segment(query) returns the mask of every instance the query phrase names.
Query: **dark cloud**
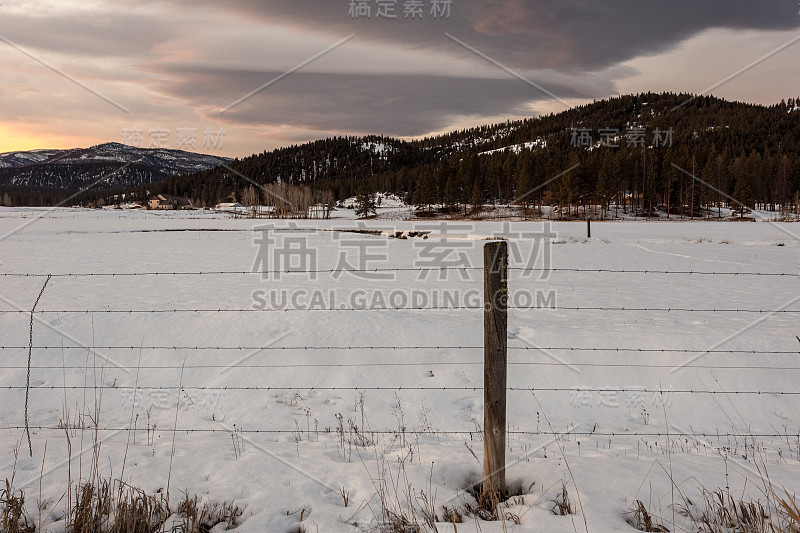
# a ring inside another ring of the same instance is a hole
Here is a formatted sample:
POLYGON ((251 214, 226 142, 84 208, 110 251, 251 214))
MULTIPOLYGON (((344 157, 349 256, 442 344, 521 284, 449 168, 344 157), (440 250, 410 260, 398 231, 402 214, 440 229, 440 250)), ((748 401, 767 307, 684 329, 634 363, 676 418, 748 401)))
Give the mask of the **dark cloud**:
POLYGON ((144 15, 121 11, 100 13, 93 15, 27 15, 3 13, 0 19, 0 35, 25 48, 36 50, 43 50, 67 54, 98 57, 106 56, 129 57, 145 55, 156 45, 167 41, 171 37, 169 23, 153 15, 144 15))
MULTIPOLYGON (((52 62, 130 107, 134 116, 156 117, 171 125, 187 117, 222 122, 245 131, 294 138, 311 133, 377 133, 414 137, 452 128, 454 124, 511 116, 530 116, 550 98, 475 54, 470 47, 526 76, 560 98, 584 101, 608 96, 635 75, 624 61, 664 53, 708 29, 800 30, 796 0, 731 0, 725 3, 706 0, 649 1, 644 0, 451 0, 449 18, 432 18, 430 0, 423 0, 424 18, 414 20, 403 18, 405 0, 396 0, 397 20, 376 19, 377 3, 371 0, 372 17, 353 19, 348 14, 349 0, 119 0, 100 4, 94 13, 68 5, 44 13, 33 7, 6 12, 0 6, 0 34, 28 50, 64 54, 52 62), (357 37, 328 57, 308 65, 220 116, 218 111, 309 56, 353 33, 357 37), (467 44, 462 46, 445 33, 467 44)), ((43 69, 7 71, 0 93, 11 116, 49 124, 55 115, 74 122, 107 120, 107 104, 46 72, 36 86, 30 78, 43 69), (80 92, 70 100, 52 97, 55 90, 70 94, 64 87, 80 92), (82 106, 103 106, 94 114, 82 106), (39 99, 27 87, 42 91, 39 99)), ((702 90, 690 78, 698 75, 699 65, 737 63, 741 51, 732 32, 720 32, 708 53, 712 56, 686 65, 664 65, 664 72, 686 77, 666 83, 651 72, 635 85, 643 90, 702 90), (721 39, 731 39, 730 46, 720 46, 721 39)), ((656 69, 671 57, 663 54, 656 69)), ((690 53, 707 48, 697 43, 690 53)))
MULTIPOLYGON (((680 0, 669 2, 646 0, 452 0, 450 19, 435 19, 429 15, 431 0, 425 0, 425 18, 407 21, 403 16, 404 0, 397 0, 398 20, 375 19, 376 3, 371 0, 372 18, 354 19, 348 16, 349 0, 228 0, 225 10, 235 10, 249 18, 258 17, 265 21, 280 22, 296 27, 345 35, 355 31, 357 38, 470 55, 443 34, 448 32, 497 60, 519 68, 542 68, 598 70, 632 58, 665 50, 692 36, 710 28, 786 30, 800 27, 796 0, 731 0, 724 2, 705 0, 680 0)), ((196 6, 204 2, 213 9, 220 4, 209 0, 192 0, 190 4, 196 6)))
MULTIPOLYGON (((491 79, 405 74, 360 74, 297 72, 272 85, 221 115, 221 110, 258 87, 280 75, 281 71, 265 72, 189 67, 162 68, 158 69, 164 79, 158 88, 160 92, 179 98, 209 118, 247 125, 292 126, 319 131, 336 131, 381 133, 399 136, 417 136, 448 127, 458 118, 502 116, 532 115, 529 103, 550 98, 539 90, 514 78, 491 79)), ((571 88, 542 81, 544 88, 565 98, 587 97, 571 88)), ((611 83, 596 88, 608 94, 614 91, 611 83)))

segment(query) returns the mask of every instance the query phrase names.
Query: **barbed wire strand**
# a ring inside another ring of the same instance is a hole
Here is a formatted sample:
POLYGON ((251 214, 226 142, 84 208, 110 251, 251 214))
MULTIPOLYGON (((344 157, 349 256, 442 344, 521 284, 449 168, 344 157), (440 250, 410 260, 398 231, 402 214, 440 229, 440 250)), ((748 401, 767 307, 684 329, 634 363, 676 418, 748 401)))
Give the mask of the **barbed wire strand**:
MULTIPOLYGON (((512 435, 573 436, 618 437, 662 437, 671 436, 713 438, 782 438, 800 436, 799 434, 767 433, 704 432, 630 432, 568 431, 543 431, 513 430, 509 429, 505 432, 512 435)), ((108 432, 125 432, 131 428, 93 427, 95 426, 73 427, 60 425, 52 426, 45 426, 31 426, 32 429, 45 431, 84 430, 108 432)), ((170 433, 220 433, 229 434, 233 432, 223 428, 166 428, 159 428, 157 432, 170 433)), ((247 434, 297 434, 298 429, 246 429, 237 427, 235 432, 247 434)), ((437 435, 483 435, 483 430, 474 429, 472 430, 435 430, 416 432, 411 433, 437 435)), ((372 430, 363 432, 368 435, 398 435, 399 429, 392 430, 372 430)), ((18 426, 2 426, 0 431, 10 431, 22 429, 18 426)), ((329 433, 323 429, 321 433, 329 433)))
MULTIPOLYGON (((276 312, 355 312, 378 311, 443 311, 466 310, 484 310, 484 305, 462 305, 460 306, 399 307, 323 307, 301 308, 223 308, 127 309, 68 309, 35 311, 39 314, 167 314, 190 313, 253 313, 276 312)), ((546 306, 533 305, 529 306, 508 306, 507 310, 541 310, 564 311, 616 311, 620 312, 715 313, 783 314, 800 314, 800 309, 748 309, 726 308, 706 308, 702 309, 679 307, 674 308, 668 307, 661 308, 649 307, 605 307, 583 306, 546 306)), ((29 314, 24 310, 0 310, 0 314, 29 314)))
MULTIPOLYGON (((179 346, 138 346, 110 345, 108 346, 95 346, 91 349, 102 350, 158 350, 225 351, 293 351, 297 350, 308 351, 347 351, 370 350, 402 351, 429 350, 483 350, 485 346, 446 346, 320 346, 179 346)), ((614 347, 591 347, 509 346, 507 350, 546 351, 603 352, 636 353, 697 353, 720 354, 779 355, 785 354, 792 355, 800 354, 800 350, 722 350, 714 349, 708 350, 673 348, 636 348, 614 347)), ((33 349, 44 350, 86 350, 86 346, 33 346, 33 349)), ((29 346, 0 346, 0 350, 12 350, 27 349, 29 346)))
MULTIPOLYGON (((105 273, 101 272, 63 273, 50 274, 42 273, 0 273, 0 277, 121 277, 158 276, 204 276, 227 275, 274 275, 354 273, 399 272, 443 272, 482 271, 484 267, 462 266, 460 267, 405 267, 361 269, 344 268, 328 269, 294 269, 261 271, 225 270, 214 271, 130 272, 113 272, 105 273)), ((556 272, 590 273, 644 274, 681 275, 725 276, 800 277, 800 273, 773 272, 741 272, 678 270, 638 269, 615 269, 551 268, 508 267, 508 271, 549 273, 556 272)))
MULTIPOLYGON (((145 390, 189 390, 198 391, 202 390, 219 391, 295 391, 299 390, 320 391, 472 391, 482 391, 483 387, 447 387, 395 386, 391 387, 369 386, 364 387, 346 386, 337 387, 333 386, 303 386, 287 387, 230 385, 232 386, 145 386, 141 385, 136 389, 118 384, 93 386, 85 385, 66 386, 62 385, 43 385, 32 387, 32 390, 118 390, 123 391, 144 389, 145 390)), ((633 392, 637 393, 723 395, 800 396, 800 391, 759 391, 753 390, 735 391, 723 391, 679 389, 615 388, 605 387, 597 388, 575 386, 567 388, 561 387, 532 388, 528 387, 509 387, 505 390, 512 392, 633 392)), ((12 386, 0 386, 0 390, 12 390, 25 389, 24 386, 12 386)))
MULTIPOLYGON (((298 364, 238 364, 234 366, 221 364, 203 365, 134 365, 128 366, 116 365, 120 368, 139 369, 210 369, 241 368, 245 369, 262 368, 350 368, 373 367, 405 367, 450 366, 468 366, 483 365, 484 361, 434 361, 389 363, 320 363, 298 364)), ((507 363, 510 366, 560 366, 606 368, 675 368, 675 364, 602 363, 589 363, 534 361, 526 361, 516 362, 512 361, 507 363)), ((747 370, 769 370, 773 371, 800 370, 800 366, 733 365, 686 365, 695 369, 747 370)), ((44 365, 29 367, 38 370, 87 370, 85 365, 44 365)), ((3 365, 4 369, 24 369, 26 366, 15 366, 3 365)))

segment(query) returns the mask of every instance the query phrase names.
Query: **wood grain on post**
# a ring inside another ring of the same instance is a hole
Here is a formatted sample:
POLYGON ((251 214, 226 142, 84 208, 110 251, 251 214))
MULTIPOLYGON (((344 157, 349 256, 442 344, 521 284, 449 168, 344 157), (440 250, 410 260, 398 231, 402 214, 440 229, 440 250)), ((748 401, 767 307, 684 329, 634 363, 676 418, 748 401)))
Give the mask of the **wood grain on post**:
POLYGON ((508 246, 505 241, 486 243, 484 249, 484 425, 484 450, 482 487, 484 494, 492 494, 500 500, 505 493, 506 401, 507 373, 507 311, 508 289, 507 282, 508 246))

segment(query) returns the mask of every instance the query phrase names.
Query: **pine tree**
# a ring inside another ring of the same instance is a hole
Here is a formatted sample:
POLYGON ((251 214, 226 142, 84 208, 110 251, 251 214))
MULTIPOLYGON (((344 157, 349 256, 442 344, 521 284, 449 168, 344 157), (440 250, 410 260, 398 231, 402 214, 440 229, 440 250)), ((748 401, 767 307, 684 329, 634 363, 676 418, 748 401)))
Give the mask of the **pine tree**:
POLYGON ((507 191, 510 190, 511 185, 516 166, 516 157, 514 153, 507 149, 507 154, 503 163, 501 178, 499 185, 499 200, 501 204, 511 201, 507 196, 507 191))
POLYGON ((473 183, 472 192, 471 205, 471 209, 473 216, 479 216, 483 208, 484 203, 485 199, 483 189, 480 184, 480 180, 477 176, 473 183))
MULTIPOLYGON (((574 177, 574 171, 568 171, 560 179, 560 183, 558 195, 560 211, 563 211, 565 206, 567 209, 567 216, 571 215, 571 205, 576 202, 578 198, 578 191, 576 185, 576 181, 574 177)), ((567 168, 571 168, 580 162, 579 161, 578 156, 574 153, 569 155, 567 168)))
POLYGON ((444 196, 447 184, 454 172, 449 161, 442 159, 436 167, 434 176, 431 176, 432 180, 432 185, 430 189, 432 192, 430 204, 442 203, 442 204, 446 203, 444 196))
POLYGON ((530 152, 526 150, 521 152, 520 156, 517 163, 516 172, 516 193, 515 197, 522 206, 526 214, 533 199, 531 192, 533 188, 533 178, 531 166, 530 152))
POLYGON ((610 200, 616 194, 614 183, 615 176, 612 167, 611 159, 613 158, 613 155, 606 155, 602 160, 598 172, 597 192, 603 203, 603 211, 607 211, 610 200))
POLYGON ((458 173, 450 173, 446 182, 444 190, 444 195, 443 200, 444 206, 448 211, 452 211, 456 210, 460 194, 460 184, 459 184, 461 176, 460 172, 458 173))
POLYGON ((464 215, 467 215, 468 206, 472 199, 473 185, 475 180, 479 179, 480 173, 480 162, 477 154, 474 150, 470 150, 466 156, 459 175, 459 200, 464 206, 464 215))
POLYGON ((431 171, 427 169, 423 169, 420 173, 417 183, 414 200, 414 204, 421 210, 428 211, 436 201, 436 183, 433 175, 431 171))
POLYGON ((748 182, 748 177, 743 175, 737 180, 733 195, 739 206, 740 210, 740 217, 743 216, 745 207, 752 208, 753 201, 752 190, 748 182))
POLYGON ((712 188, 717 183, 716 170, 717 172, 716 159, 716 154, 712 152, 708 157, 702 173, 702 180, 709 185, 700 184, 700 203, 706 205, 710 216, 711 211, 711 205, 715 197, 715 192, 712 188))
POLYGON ((376 214, 376 196, 374 192, 369 192, 365 186, 361 186, 359 194, 356 196, 355 205, 355 213, 357 217, 362 218, 370 216, 372 214, 376 214))

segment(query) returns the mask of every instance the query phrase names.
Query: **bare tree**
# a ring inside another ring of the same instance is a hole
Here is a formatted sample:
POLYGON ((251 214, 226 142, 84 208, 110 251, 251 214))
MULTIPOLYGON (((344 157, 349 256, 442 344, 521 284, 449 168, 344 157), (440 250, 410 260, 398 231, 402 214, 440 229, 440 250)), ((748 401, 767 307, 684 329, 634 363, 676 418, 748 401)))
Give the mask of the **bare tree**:
POLYGON ((251 186, 244 190, 242 194, 242 204, 246 207, 250 208, 251 214, 252 217, 256 218, 259 210, 258 207, 260 203, 260 195, 258 190, 255 187, 251 186))
POLYGON ((329 191, 313 191, 310 187, 303 185, 297 186, 281 182, 264 185, 264 203, 271 208, 272 218, 308 218, 310 208, 318 203, 324 206, 321 214, 326 218, 330 217, 329 212, 334 200, 333 193, 329 191))

